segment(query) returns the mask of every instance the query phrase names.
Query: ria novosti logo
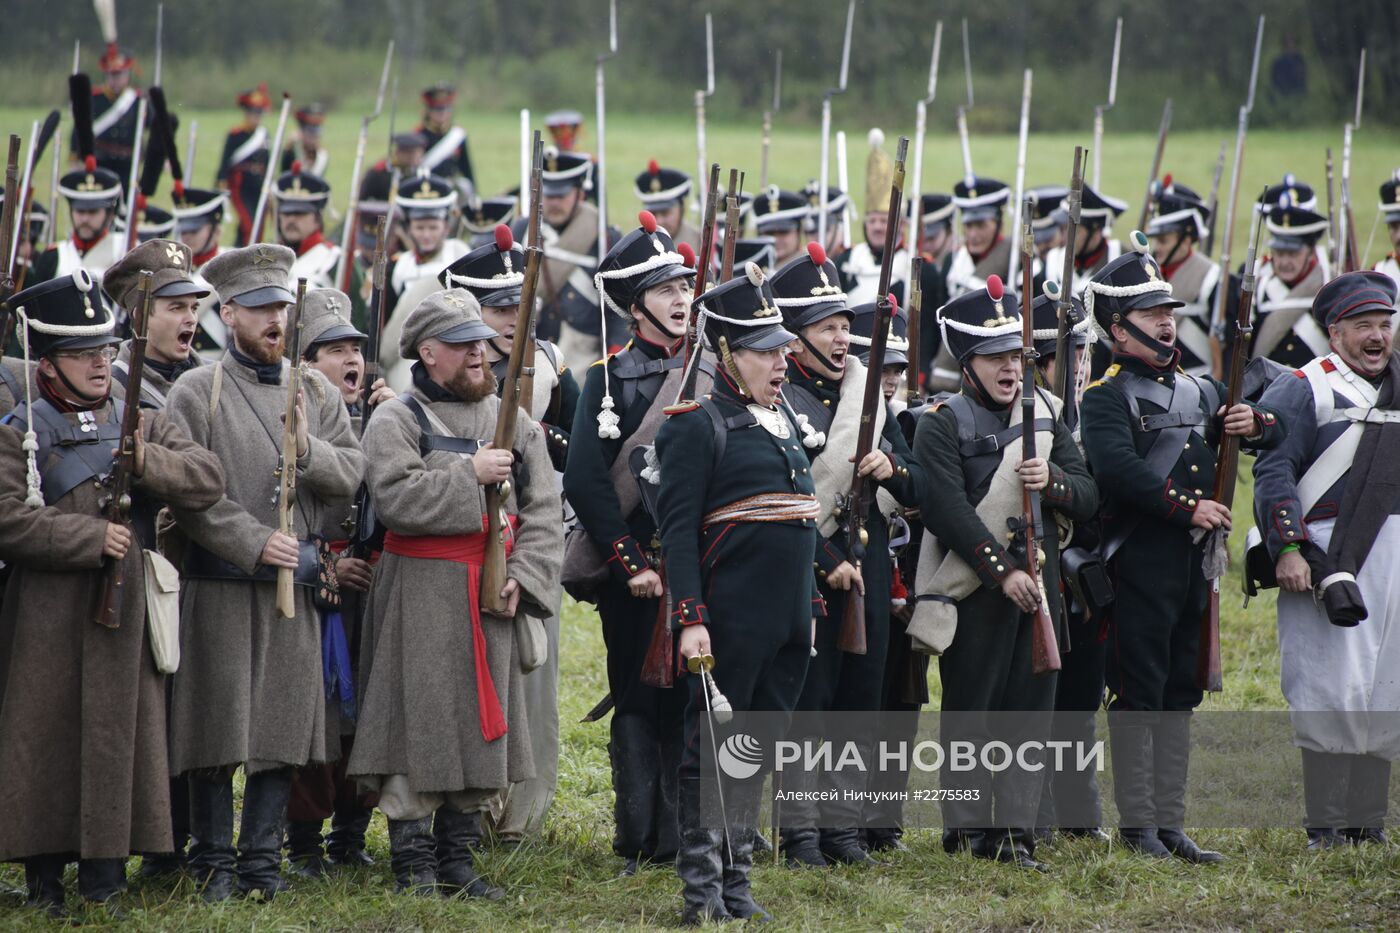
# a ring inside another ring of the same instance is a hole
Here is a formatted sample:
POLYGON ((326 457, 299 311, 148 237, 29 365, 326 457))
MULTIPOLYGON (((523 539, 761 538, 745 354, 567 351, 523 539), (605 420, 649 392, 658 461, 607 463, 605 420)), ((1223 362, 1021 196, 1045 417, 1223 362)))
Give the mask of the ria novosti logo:
POLYGON ((718 765, 725 775, 734 780, 746 780, 755 776, 763 767, 763 752, 761 744, 757 739, 746 733, 735 733, 727 738, 720 747, 718 753, 718 765))

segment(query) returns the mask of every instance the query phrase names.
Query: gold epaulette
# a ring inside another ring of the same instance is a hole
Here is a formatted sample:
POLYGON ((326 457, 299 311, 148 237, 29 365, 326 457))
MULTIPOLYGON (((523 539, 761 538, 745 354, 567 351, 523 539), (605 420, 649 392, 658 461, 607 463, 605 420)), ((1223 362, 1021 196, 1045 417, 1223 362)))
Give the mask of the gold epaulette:
POLYGON ((696 410, 700 407, 699 402, 695 400, 685 401, 670 405, 664 407, 663 412, 668 417, 686 413, 696 410))
POLYGON ((1114 363, 1107 368, 1101 378, 1090 383, 1085 389, 1086 393, 1090 389, 1103 384, 1107 380, 1118 374, 1122 364, 1114 363))

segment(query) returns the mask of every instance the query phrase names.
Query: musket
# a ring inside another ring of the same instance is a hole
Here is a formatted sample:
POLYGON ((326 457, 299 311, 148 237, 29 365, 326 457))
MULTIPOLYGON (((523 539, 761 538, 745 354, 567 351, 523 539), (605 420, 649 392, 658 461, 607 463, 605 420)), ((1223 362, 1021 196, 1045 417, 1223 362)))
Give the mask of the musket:
POLYGON ((63 155, 63 138, 61 134, 55 136, 50 171, 50 178, 49 199, 47 203, 51 206, 51 213, 44 245, 46 248, 53 245, 57 240, 58 216, 59 212, 55 209, 63 155))
POLYGON ((970 139, 966 115, 974 106, 972 71, 970 59, 970 44, 967 19, 963 18, 961 26, 962 30, 962 41, 967 102, 957 108, 956 118, 964 169, 964 177, 969 185, 974 176, 970 148, 970 139))
POLYGON ((726 199, 726 234, 723 248, 718 281, 721 283, 729 281, 732 277, 735 252, 738 238, 739 208, 739 200, 742 184, 742 176, 737 169, 731 169, 726 199))
POLYGON ((1056 351, 1056 372, 1051 391, 1062 401, 1066 425, 1072 429, 1077 424, 1076 383, 1074 372, 1077 366, 1078 355, 1073 346, 1071 337, 1073 328, 1078 324, 1072 298, 1074 268, 1073 245, 1081 215, 1083 184, 1083 148, 1076 145, 1067 205, 1068 218, 1064 261, 1059 282, 1047 281, 1044 286, 1046 294, 1056 300, 1057 322, 1056 351))
POLYGON ((340 284, 340 290, 349 295, 352 289, 354 246, 357 232, 362 171, 368 138, 370 124, 381 114, 394 51, 394 40, 390 39, 388 44, 377 92, 375 108, 371 114, 362 118, 351 175, 349 197, 341 241, 341 248, 335 280, 340 284))
POLYGON ((157 3, 154 64, 152 86, 160 86, 162 82, 163 48, 163 3, 157 3))
POLYGON ((6 188, 6 193, 15 192, 14 196, 22 199, 15 220, 9 250, 6 256, 8 266, 12 269, 16 266, 19 244, 27 235, 33 199, 33 175, 43 157, 46 147, 54 136, 59 120, 59 110, 52 110, 41 125, 35 124, 36 133, 31 137, 31 145, 19 189, 6 188))
MULTIPOLYGON (((364 355, 364 372, 360 389, 359 435, 362 439, 373 408, 374 385, 380 374, 380 345, 384 323, 384 314, 387 285, 387 251, 388 215, 378 217, 371 273, 370 303, 366 319, 367 336, 364 355)), ((376 536, 368 487, 362 480, 357 490, 351 514, 344 525, 350 544, 350 556, 363 560, 369 560, 374 551, 382 549, 382 543, 376 536)))
MULTIPOLYGON (((860 464, 875 447, 875 415, 878 406, 885 405, 882 384, 883 366, 893 310, 890 292, 894 249, 887 249, 883 252, 858 435, 850 489, 842 498, 838 511, 845 522, 853 566, 859 573, 869 540, 865 526, 867 507, 867 477, 861 474, 860 464)), ((863 595, 853 587, 848 593, 838 641, 839 650, 861 656, 867 652, 867 637, 863 595)), ((905 164, 909 140, 900 136, 887 212, 888 231, 895 231, 903 208, 905 164)))
MULTIPOLYGON (((712 13, 706 12, 705 18, 706 62, 706 84, 704 88, 696 90, 694 96, 696 116, 696 127, 698 160, 697 183, 703 183, 705 179, 705 168, 707 164, 706 127, 706 101, 715 91, 714 51, 713 42, 712 13)), ((706 192, 702 188, 699 201, 704 202, 706 192)))
MULTIPOLYGON (((543 174, 532 171, 534 165, 543 166, 543 144, 541 134, 536 130, 533 135, 530 184, 528 185, 530 209, 526 232, 527 260, 530 247, 535 247, 542 253, 543 248, 540 237, 540 227, 543 222, 541 188, 543 174)), ((535 364, 537 347, 535 336, 537 328, 537 315, 532 312, 529 323, 531 329, 525 336, 526 343, 523 368, 519 380, 520 387, 519 396, 529 408, 534 397, 535 364)), ((539 288, 535 285, 536 294, 539 288)))
MULTIPOLYGON (((1236 315, 1234 340, 1231 350, 1225 406, 1226 413, 1241 401, 1243 377, 1247 358, 1256 281, 1254 267, 1263 214, 1256 211, 1244 267, 1241 293, 1236 315)), ((1211 580, 1206 609, 1202 616, 1196 681, 1199 689, 1219 693, 1223 684, 1221 657, 1219 604, 1221 575, 1214 575, 1211 580)), ((1212 498, 1229 509, 1233 507, 1240 450, 1240 437, 1221 431, 1212 498)), ((1214 549, 1224 554, 1229 531, 1222 527, 1207 534, 1194 536, 1198 542, 1209 537, 1215 539, 1206 544, 1207 555, 1214 549)))
MULTIPOLYGON (((526 348, 534 342, 531 338, 536 289, 542 253, 539 242, 538 213, 532 213, 526 249, 524 276, 514 335, 504 380, 493 442, 495 449, 509 451, 514 449, 518 418, 522 401, 521 378, 525 365, 526 348)), ((506 536, 508 525, 504 505, 512 490, 510 480, 485 486, 487 537, 480 579, 480 610, 499 616, 506 615, 507 601, 501 593, 507 582, 506 536)), ((532 170, 531 187, 538 193, 542 168, 542 142, 536 133, 534 148, 535 158, 532 170)), ((499 228, 497 244, 508 252, 510 245, 508 228, 499 228)), ((524 404, 530 405, 529 397, 523 397, 524 404)))
POLYGON ((1218 379, 1223 375, 1223 343, 1230 276, 1230 261, 1236 210, 1241 180, 1241 173, 1249 116, 1254 104, 1265 19, 1261 13, 1258 21, 1248 94, 1245 104, 1240 107, 1233 163, 1231 170, 1231 185, 1219 262, 1220 274, 1210 334, 1212 371, 1218 379))
POLYGON ((1172 100, 1169 96, 1165 102, 1157 138, 1157 142, 1150 170, 1143 202, 1136 229, 1146 230, 1151 215, 1153 196, 1153 189, 1160 171, 1172 117, 1172 100))
MULTIPOLYGON (((1023 77, 1023 87, 1018 140, 1018 159, 1015 180, 1015 200, 1012 229, 1020 231, 1023 213, 1024 184, 1033 75, 1031 69, 1025 69, 1023 77)), ((1019 263, 1021 256, 1019 251, 1012 249, 1009 264, 1008 277, 1014 282, 1017 276, 1019 263)), ((1065 252, 1073 252, 1073 246, 1071 242, 1065 252)))
POLYGON ((533 158, 530 110, 524 107, 520 111, 520 176, 519 193, 517 202, 518 216, 530 216, 532 209, 530 186, 530 177, 533 158))
POLYGON ((1328 240, 1328 255, 1335 258, 1338 256, 1337 249, 1339 234, 1336 224, 1337 215, 1334 203, 1334 166, 1332 149, 1329 145, 1325 151, 1326 203, 1326 213, 1328 224, 1327 232, 1328 240))
MULTIPOLYGON (((781 109, 782 49, 777 49, 775 57, 775 71, 771 109, 764 111, 761 156, 759 190, 766 190, 768 186, 768 163, 771 144, 772 117, 781 109)), ((702 175, 704 167, 702 163, 702 175)))
POLYGON ((920 339, 921 335, 922 287, 921 280, 924 258, 916 252, 911 260, 909 286, 907 335, 910 363, 908 376, 906 380, 905 395, 908 407, 914 407, 920 399, 921 371, 920 339))
MULTIPOLYGON (((916 104, 916 124, 913 142, 914 150, 910 188, 911 192, 909 229, 912 246, 910 253, 910 282, 915 280, 914 262, 922 255, 923 230, 922 213, 922 169, 928 105, 934 102, 936 95, 942 32, 942 20, 936 22, 926 93, 916 104)), ((910 327, 912 336, 916 327, 911 309, 910 327)), ((918 360, 914 360, 914 376, 918 375, 918 360)), ((911 347, 916 347, 911 336, 911 347)))
POLYGON ((198 133, 198 119, 191 119, 187 139, 185 165, 190 176, 195 178, 195 171, 194 167, 197 149, 198 133))
POLYGON ((291 104, 291 95, 284 91, 279 118, 268 160, 250 231, 250 243, 261 242, 264 222, 272 188, 277 176, 286 126, 291 104))
MULTIPOLYGON (((720 166, 715 162, 710 169, 701 232, 700 250, 697 257, 696 280, 693 295, 698 298, 704 294, 712 262, 714 243, 720 166)), ((694 397, 700 352, 699 335, 697 326, 698 318, 691 307, 687 309, 685 345, 684 352, 684 376, 676 397, 665 410, 671 414, 685 405, 694 397)), ((726 233, 726 241, 737 234, 726 233)))
POLYGON ((1360 128, 1364 90, 1366 50, 1363 46, 1360 55, 1355 110, 1353 120, 1344 126, 1344 138, 1341 180, 1341 201, 1340 222, 1342 229, 1342 245, 1338 250, 1343 254, 1336 258, 1343 271, 1357 271, 1364 257, 1357 253, 1357 238, 1350 194, 1350 172, 1353 131, 1360 128))
MULTIPOLYGON (((595 66, 597 142, 597 164, 594 174, 596 182, 598 215, 597 222, 597 268, 601 269, 603 261, 609 249, 607 217, 605 136, 605 63, 616 55, 618 50, 617 17, 616 0, 609 0, 609 42, 608 51, 597 56, 595 66)), ((608 348, 607 327, 603 326, 600 336, 602 357, 606 359, 608 348)), ((599 301, 604 301, 600 294, 599 301)))
MULTIPOLYGON (((10 310, 6 303, 15 290, 13 262, 7 258, 14 255, 11 238, 15 235, 14 220, 17 210, 18 197, 8 196, 4 200, 3 211, 0 215, 0 259, 4 263, 0 271, 0 316, 0 351, 8 346, 10 325, 12 321, 10 310)), ((19 165, 21 138, 11 133, 5 172, 5 190, 7 194, 18 190, 19 165)))
MULTIPOLYGON (((288 322, 290 367, 288 373, 284 423, 278 466, 275 473, 278 478, 277 502, 279 530, 284 535, 295 537, 294 526, 296 483, 298 400, 301 387, 301 328, 307 280, 301 277, 297 282, 296 299, 288 322)), ((278 567, 276 606, 284 618, 291 619, 295 617, 296 606, 294 584, 295 569, 278 567)))
MULTIPOLYGON (((846 135, 844 131, 837 131, 836 138, 838 187, 846 196, 846 207, 843 211, 841 223, 841 247, 843 251, 849 249, 852 243, 851 232, 851 200, 847 156, 846 135)), ((896 230, 887 232, 888 241, 892 244, 897 241, 896 230)))
POLYGON ((1222 178, 1226 156, 1227 143, 1222 141, 1215 166, 1210 194, 1207 203, 1208 214, 1207 229, 1202 251, 1208 257, 1213 251, 1218 208, 1220 182, 1222 178))
POLYGON ((1093 133, 1093 167, 1092 184, 1095 189, 1101 191, 1100 182, 1102 143, 1104 132, 1104 114, 1116 104, 1116 91, 1119 68, 1123 22, 1122 17, 1118 17, 1116 22, 1114 46, 1107 104, 1095 106, 1093 133))
MULTIPOLYGON (((850 0, 848 7, 842 56, 838 85, 827 90, 823 95, 821 119, 821 149, 819 183, 818 241, 825 248, 826 241, 827 209, 829 198, 829 170, 831 123, 831 101, 833 97, 846 91, 854 16, 855 0, 850 0)), ((727 232, 726 241, 731 238, 727 232)))
MULTIPOLYGON (((1022 485, 1023 515, 1008 520, 1011 530, 1020 536, 1025 555, 1027 572, 1036 586, 1038 602, 1032 623, 1031 657, 1033 675, 1061 670, 1061 662, 1054 624, 1050 617, 1047 596, 1041 568, 1044 562, 1043 538, 1045 533, 1040 492, 1022 485)), ((1022 299, 1023 381, 1021 402, 1022 463, 1036 459, 1035 418, 1036 386, 1035 381, 1037 353, 1034 342, 1032 257, 1035 253, 1029 208, 1024 212, 1025 222, 1021 232, 1022 271, 1021 294, 1022 299)))
MULTIPOLYGON (((108 523, 129 527, 131 511, 131 486, 135 468, 137 433, 140 429, 140 396, 143 382, 148 323, 152 309, 154 273, 142 270, 140 284, 141 314, 133 323, 130 355, 120 435, 114 466, 104 481, 103 514, 108 523)), ((99 587, 99 597, 93 621, 107 628, 116 628, 120 626, 124 588, 121 570, 123 560, 109 557, 104 559, 102 581, 99 587)))
POLYGON ((137 131, 133 140, 131 171, 127 191, 126 222, 126 248, 128 252, 137 245, 139 223, 136 216, 140 194, 139 181, 139 174, 143 166, 143 131, 146 124, 147 110, 147 96, 139 97, 136 105, 137 123, 137 131))

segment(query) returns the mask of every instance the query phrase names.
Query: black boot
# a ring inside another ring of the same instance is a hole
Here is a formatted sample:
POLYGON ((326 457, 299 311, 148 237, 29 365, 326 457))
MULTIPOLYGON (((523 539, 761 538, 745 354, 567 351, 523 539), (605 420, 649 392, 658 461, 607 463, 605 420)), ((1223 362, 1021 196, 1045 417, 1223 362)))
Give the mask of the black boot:
POLYGON ((1391 768, 1391 762, 1369 755, 1350 755, 1350 776, 1347 793, 1345 838, 1353 844, 1372 843, 1388 845, 1390 841, 1383 830, 1388 808, 1388 796, 1391 768))
POLYGON ((1171 854, 1158 838, 1154 800, 1153 759, 1152 747, 1153 737, 1149 714, 1114 712, 1109 715, 1110 741, 1114 794, 1120 817, 1119 836, 1127 849, 1153 859, 1168 859, 1171 854))
POLYGON ((699 778, 681 778, 680 789, 681 843, 676 860, 677 873, 683 884, 683 905, 682 924, 696 927, 708 921, 725 922, 734 919, 725 906, 724 893, 723 864, 724 833, 721 829, 705 827, 701 812, 699 778))
POLYGON ((189 778, 191 843, 189 848, 188 869, 206 903, 222 902, 232 896, 235 878, 236 858, 233 842, 233 792, 231 775, 204 776, 191 774, 189 778))
POLYGON ((787 868, 824 868, 829 865, 822 853, 820 844, 821 832, 814 827, 782 828, 780 842, 787 868))
POLYGON ((373 809, 357 803, 353 806, 345 809, 337 808, 332 816, 331 830, 326 839, 326 849, 329 862, 338 867, 358 868, 374 866, 374 859, 366 852, 366 832, 373 816, 373 809))
POLYGON ((1339 830, 1346 822, 1347 773, 1349 769, 1349 756, 1314 751, 1303 747, 1301 750, 1307 848, 1315 851, 1333 848, 1346 843, 1339 830))
POLYGON ((854 827, 838 829, 823 829, 819 831, 820 847, 821 854, 829 863, 836 864, 868 866, 876 863, 860 844, 860 831, 854 827))
POLYGON ((433 818, 430 816, 415 820, 388 820, 391 857, 391 870, 395 876, 395 893, 406 893, 418 896, 431 896, 435 894, 437 882, 433 818))
POLYGON ((186 871, 186 850, 189 840, 189 800, 188 779, 186 775, 169 778, 173 851, 168 853, 143 854, 139 875, 144 879, 178 876, 186 871))
POLYGON ((319 880, 325 877, 327 872, 327 864, 325 852, 323 848, 322 827, 323 821, 313 820, 311 821, 288 821, 286 833, 286 852, 289 869, 293 875, 304 880, 319 880))
POLYGON ((1194 864, 1218 863, 1225 859, 1220 853, 1200 848, 1184 831, 1190 748, 1190 712, 1167 712, 1161 714, 1153 728, 1153 758, 1155 775, 1154 788, 1159 841, 1173 856, 1194 864))
POLYGON ((1034 859, 1034 830, 997 830, 988 836, 990 841, 988 845, 974 849, 974 855, 981 857, 992 857, 997 861, 1023 869, 1040 872, 1048 871, 1046 865, 1034 859))
POLYGON ((87 905, 98 905, 104 907, 109 918, 120 919, 124 916, 115 908, 115 900, 126 887, 126 859, 122 858, 81 859, 78 864, 78 887, 80 896, 87 905))
POLYGON ((609 752, 615 797, 614 812, 614 852, 623 859, 635 860, 653 857, 656 851, 658 828, 655 818, 661 807, 661 789, 660 750, 653 725, 646 717, 633 713, 613 716, 610 728, 609 752))
POLYGON ((289 887, 281 875, 281 848, 292 779, 292 768, 281 768, 252 775, 246 778, 238 847, 237 870, 239 891, 246 895, 256 895, 268 901, 289 887))
POLYGON ((44 911, 52 918, 62 918, 65 914, 65 894, 63 880, 65 857, 59 854, 28 857, 24 860, 27 892, 27 906, 44 911))
POLYGON ((434 826, 436 841, 437 875, 440 893, 446 896, 460 895, 498 901, 504 897, 504 892, 475 873, 472 848, 481 838, 480 813, 459 813, 443 805, 436 812, 434 826))
POLYGON ((908 848, 902 841, 902 829, 898 827, 875 827, 864 830, 864 846, 867 852, 907 852, 908 848))
POLYGON ((753 865, 755 829, 749 828, 732 828, 729 835, 731 844, 729 864, 723 867, 722 874, 723 900, 726 909, 731 917, 742 920, 753 920, 760 923, 768 923, 773 917, 753 900, 750 877, 753 865))

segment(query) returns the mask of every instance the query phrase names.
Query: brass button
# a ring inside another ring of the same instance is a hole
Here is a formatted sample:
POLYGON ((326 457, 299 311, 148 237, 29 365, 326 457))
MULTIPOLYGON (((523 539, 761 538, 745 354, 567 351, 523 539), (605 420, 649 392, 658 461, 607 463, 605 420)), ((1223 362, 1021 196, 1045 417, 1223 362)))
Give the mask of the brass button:
POLYGON ((1199 472, 1199 466, 1193 463, 1190 467, 1191 472, 1199 472))
POLYGON ((1278 513, 1282 516, 1287 516, 1289 512, 1285 509, 1280 509, 1280 513, 1278 513))
POLYGON ((999 572, 1003 572, 1005 568, 1002 564, 997 564, 995 569, 999 572))
POLYGON ((1187 504, 1193 507, 1197 505, 1197 500, 1193 498, 1193 499, 1188 500, 1187 504))
POLYGON ((823 401, 823 405, 829 407, 831 403, 829 399, 824 399, 823 401))
POLYGON ((1287 526, 1291 526, 1291 520, 1283 520, 1283 525, 1287 526))

